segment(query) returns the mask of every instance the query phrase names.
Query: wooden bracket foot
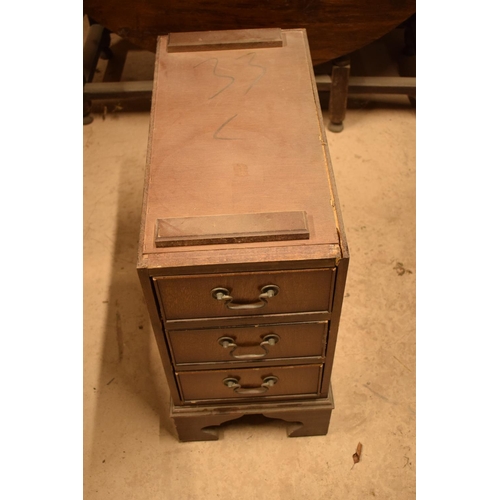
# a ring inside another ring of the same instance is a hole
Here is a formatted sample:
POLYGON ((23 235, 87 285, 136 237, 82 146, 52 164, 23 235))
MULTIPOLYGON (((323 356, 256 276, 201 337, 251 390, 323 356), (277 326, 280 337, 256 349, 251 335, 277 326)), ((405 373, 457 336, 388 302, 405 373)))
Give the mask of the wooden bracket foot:
POLYGON ((179 440, 183 442, 192 441, 206 441, 219 439, 219 431, 217 427, 224 423, 237 419, 245 415, 254 415, 259 414, 272 419, 280 419, 290 423, 287 428, 287 436, 292 437, 326 435, 328 431, 331 413, 334 407, 332 393, 330 388, 328 398, 314 399, 309 401, 289 402, 235 404, 230 407, 201 405, 195 405, 177 406, 171 403, 170 416, 174 421, 179 440))

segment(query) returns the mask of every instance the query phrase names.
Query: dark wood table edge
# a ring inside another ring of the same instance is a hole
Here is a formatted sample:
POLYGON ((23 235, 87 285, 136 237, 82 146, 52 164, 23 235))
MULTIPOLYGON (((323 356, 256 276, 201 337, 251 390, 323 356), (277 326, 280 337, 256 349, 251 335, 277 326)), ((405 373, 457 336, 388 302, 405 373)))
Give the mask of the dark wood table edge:
MULTIPOLYGON (((405 95, 416 99, 416 77, 350 77, 350 65, 348 55, 334 60, 331 76, 325 75, 316 75, 315 80, 317 90, 329 92, 329 105, 328 110, 329 122, 328 129, 333 132, 342 132, 346 111, 348 94, 382 94, 405 95)), ((84 124, 92 123, 91 110, 92 100, 139 98, 151 98, 153 90, 153 81, 115 82, 92 82, 99 58, 103 53, 108 59, 110 54, 109 43, 109 31, 98 24, 93 24, 90 28, 83 50, 83 63, 84 83, 83 87, 84 119, 84 124)))

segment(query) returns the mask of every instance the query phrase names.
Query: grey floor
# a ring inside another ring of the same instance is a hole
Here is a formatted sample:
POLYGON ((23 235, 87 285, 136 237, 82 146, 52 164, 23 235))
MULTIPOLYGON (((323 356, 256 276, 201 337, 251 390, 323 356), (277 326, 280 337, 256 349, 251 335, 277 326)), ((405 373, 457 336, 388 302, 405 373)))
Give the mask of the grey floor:
MULTIPOLYGON (((149 120, 147 104, 119 102, 95 103, 93 123, 84 127, 84 474, 86 499, 299 499, 376 498, 405 500, 415 498, 415 111, 405 97, 366 97, 351 100, 342 134, 327 133, 351 254, 351 260, 332 381, 336 405, 327 437, 286 438, 285 424, 278 421, 254 422, 245 420, 224 425, 219 442, 178 443, 168 416, 168 390, 135 269, 149 120), (353 466, 352 456, 359 441, 364 445, 360 463, 353 466)), ((154 55, 132 49, 120 69, 123 79, 148 80, 154 55)), ((110 78, 113 72, 101 61, 96 80, 110 78)), ((119 39, 112 38, 118 52, 127 45, 119 39)), ((366 51, 368 64, 372 64, 375 47, 366 51)))

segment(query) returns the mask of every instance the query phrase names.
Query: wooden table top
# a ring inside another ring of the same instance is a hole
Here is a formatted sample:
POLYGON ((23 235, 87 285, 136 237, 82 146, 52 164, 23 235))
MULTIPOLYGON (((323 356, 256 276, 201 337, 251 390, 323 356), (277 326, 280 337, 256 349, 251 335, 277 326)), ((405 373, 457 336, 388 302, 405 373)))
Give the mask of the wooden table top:
POLYGON ((250 2, 244 0, 160 0, 84 0, 84 12, 91 18, 118 35, 147 50, 155 51, 157 36, 178 32, 264 28, 306 28, 314 65, 318 64, 352 52, 383 36, 411 16, 416 10, 416 0, 273 0, 269 2, 250 2))

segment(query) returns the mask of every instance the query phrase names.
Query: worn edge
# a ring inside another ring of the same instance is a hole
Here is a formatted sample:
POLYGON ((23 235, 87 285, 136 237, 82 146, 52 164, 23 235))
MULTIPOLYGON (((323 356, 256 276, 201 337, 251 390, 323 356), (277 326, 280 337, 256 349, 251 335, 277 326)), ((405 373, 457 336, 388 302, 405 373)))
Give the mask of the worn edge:
POLYGON ((146 162, 143 185, 143 194, 140 229, 139 236, 139 241, 137 261, 137 268, 143 268, 148 266, 144 263, 144 245, 147 207, 150 179, 153 134, 155 123, 155 111, 159 69, 160 61, 161 45, 166 36, 159 36, 157 40, 157 46, 155 60, 155 69, 154 74, 150 114, 148 138, 146 162))
POLYGON ((309 69, 311 81, 311 86, 316 105, 320 138, 322 144, 331 194, 331 204, 337 225, 340 246, 342 254, 342 258, 349 258, 349 252, 341 210, 339 204, 339 200, 329 149, 328 141, 323 121, 323 116, 320 104, 319 95, 315 81, 315 77, 313 69, 311 56, 306 29, 302 29, 305 35, 304 40, 306 52, 306 56, 309 63, 309 69))
POLYGON ((278 36, 273 39, 263 40, 257 40, 247 41, 235 39, 231 41, 214 41, 216 42, 207 41, 196 43, 190 43, 186 42, 182 43, 171 41, 172 35, 180 35, 189 34, 193 35, 204 34, 223 31, 228 32, 241 32, 250 31, 250 29, 220 30, 214 30, 190 32, 170 33, 167 35, 166 51, 170 53, 178 53, 227 50, 237 50, 267 48, 278 48, 284 46, 283 34, 283 30, 279 28, 258 28, 255 30, 264 31, 272 31, 276 32, 278 36))
POLYGON ((146 301, 148 309, 151 323, 165 374, 169 384, 169 389, 171 398, 174 404, 181 404, 179 388, 177 386, 174 368, 169 352, 162 319, 159 314, 159 309, 153 307, 153 303, 157 308, 157 300, 147 265, 144 261, 144 249, 145 227, 149 187, 152 145, 153 134, 155 122, 155 109, 156 99, 157 77, 159 70, 160 49, 165 36, 158 36, 157 47, 155 62, 155 68, 150 117, 146 163, 144 178, 143 196, 136 268, 144 295, 150 299, 146 301))

